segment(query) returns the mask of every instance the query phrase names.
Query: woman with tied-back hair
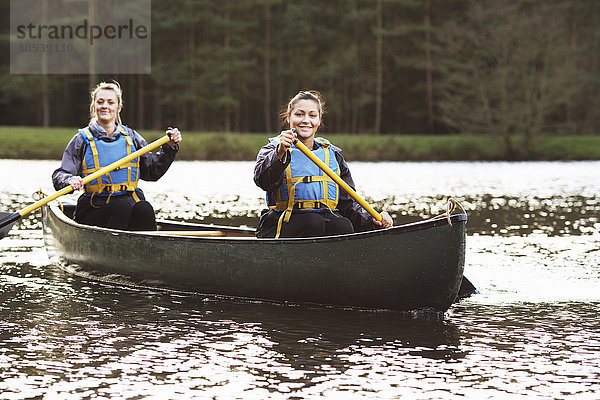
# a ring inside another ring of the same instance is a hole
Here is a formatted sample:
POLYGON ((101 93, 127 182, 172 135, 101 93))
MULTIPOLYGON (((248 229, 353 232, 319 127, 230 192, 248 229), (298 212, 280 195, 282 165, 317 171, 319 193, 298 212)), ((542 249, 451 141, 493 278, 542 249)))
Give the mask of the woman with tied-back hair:
POLYGON ((84 190, 78 200, 74 217, 76 222, 88 225, 128 230, 156 230, 154 209, 137 186, 138 180, 156 181, 166 172, 175 158, 182 135, 177 128, 169 128, 166 132, 172 139, 162 146, 156 154, 148 152, 99 178, 84 185, 82 178, 146 146, 147 142, 134 130, 122 124, 120 115, 123 105, 122 91, 118 83, 114 81, 110 83, 102 82, 91 91, 90 118, 88 126, 79 130, 68 144, 63 155, 61 165, 52 175, 53 185, 57 191, 70 184, 74 190, 84 190))
POLYGON ((325 108, 325 101, 318 91, 311 90, 300 92, 290 99, 287 105, 280 114, 282 126, 288 126, 287 130, 282 130, 278 137, 270 139, 268 144, 262 147, 258 154, 254 172, 254 182, 266 192, 269 209, 263 210, 256 235, 260 238, 307 237, 342 234, 370 230, 380 227, 387 228, 393 226, 393 220, 387 212, 381 213, 383 221, 377 221, 349 195, 345 192, 312 161, 293 144, 296 139, 300 141, 354 189, 354 184, 348 167, 339 148, 331 144, 328 140, 314 136, 321 124, 325 108))

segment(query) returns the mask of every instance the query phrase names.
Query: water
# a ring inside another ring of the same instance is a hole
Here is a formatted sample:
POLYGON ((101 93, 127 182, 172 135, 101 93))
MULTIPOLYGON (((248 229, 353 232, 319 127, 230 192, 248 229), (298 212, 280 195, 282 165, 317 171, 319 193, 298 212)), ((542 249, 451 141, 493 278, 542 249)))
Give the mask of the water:
MULTIPOLYGON (((467 163, 354 163, 350 164, 361 194, 378 209, 388 209, 400 223, 440 214, 448 197, 455 196, 469 213, 466 274, 482 293, 452 306, 442 319, 419 315, 278 305, 209 298, 205 296, 117 286, 76 277, 49 263, 44 249, 37 212, 23 219, 0 244, 0 399, 78 399, 82 398, 155 399, 215 398, 219 399, 398 398, 441 399, 470 398, 509 398, 600 399, 600 281, 599 162, 467 163)), ((255 225, 263 194, 252 184, 252 162, 177 162, 160 182, 141 184, 161 218, 255 225)), ((0 211, 16 211, 31 202, 31 193, 40 188, 50 193, 49 177, 58 162, 0 160, 0 211)))

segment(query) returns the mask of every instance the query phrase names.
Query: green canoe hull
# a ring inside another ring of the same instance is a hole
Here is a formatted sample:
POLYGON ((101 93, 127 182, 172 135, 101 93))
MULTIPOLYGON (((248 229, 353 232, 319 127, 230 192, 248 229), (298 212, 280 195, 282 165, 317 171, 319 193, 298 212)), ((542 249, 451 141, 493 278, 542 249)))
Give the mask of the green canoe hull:
POLYGON ((463 277, 467 216, 463 214, 452 215, 451 219, 436 219, 375 231, 318 238, 280 239, 257 239, 248 235, 253 232, 248 229, 176 222, 159 222, 159 228, 168 231, 224 231, 230 234, 245 234, 249 237, 191 237, 122 231, 76 224, 55 205, 44 208, 44 235, 51 260, 64 265, 75 265, 80 270, 122 275, 137 282, 153 282, 162 286, 204 294, 232 296, 281 302, 312 303, 373 309, 409 310, 424 309, 447 310, 456 299, 463 277))

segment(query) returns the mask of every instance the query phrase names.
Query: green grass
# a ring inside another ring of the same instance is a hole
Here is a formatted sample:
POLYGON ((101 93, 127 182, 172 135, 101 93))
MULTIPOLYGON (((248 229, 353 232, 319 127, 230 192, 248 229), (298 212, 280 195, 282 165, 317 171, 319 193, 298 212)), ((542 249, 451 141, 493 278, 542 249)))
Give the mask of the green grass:
MULTIPOLYGON (((513 138, 513 146, 518 149, 520 156, 508 155, 503 139, 499 136, 481 135, 448 135, 440 136, 418 135, 370 135, 324 134, 332 143, 342 148, 346 159, 356 161, 409 161, 454 160, 497 160, 516 159, 539 160, 600 160, 600 136, 545 136, 536 138, 528 152, 522 149, 522 137, 513 138)), ((268 138, 277 134, 184 132, 182 144, 178 156, 179 160, 254 160, 260 147, 266 143, 268 138)), ((0 158, 25 159, 60 159, 66 146, 76 132, 75 128, 5 127, 0 127, 0 158)), ((153 131, 140 131, 149 143, 161 136, 163 132, 153 131)))

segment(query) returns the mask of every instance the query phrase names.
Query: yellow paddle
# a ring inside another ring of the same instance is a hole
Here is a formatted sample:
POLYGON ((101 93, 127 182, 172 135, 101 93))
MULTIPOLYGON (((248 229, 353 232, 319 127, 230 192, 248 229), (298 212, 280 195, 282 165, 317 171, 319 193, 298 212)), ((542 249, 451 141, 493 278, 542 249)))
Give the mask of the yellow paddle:
POLYGON ((312 161, 333 180, 356 201, 374 218, 379 221, 382 221, 382 216, 367 203, 344 181, 322 161, 317 157, 300 141, 296 139, 294 142, 295 146, 312 161))
MULTIPOLYGON (((74 189, 69 185, 51 195, 50 195, 15 213, 0 213, 0 239, 4 238, 8 233, 13 225, 23 216, 57 198, 69 193, 74 189)), ((166 135, 127 156, 83 178, 83 183, 85 184, 100 177, 105 174, 134 159, 166 143, 170 140, 170 136, 166 135)))

